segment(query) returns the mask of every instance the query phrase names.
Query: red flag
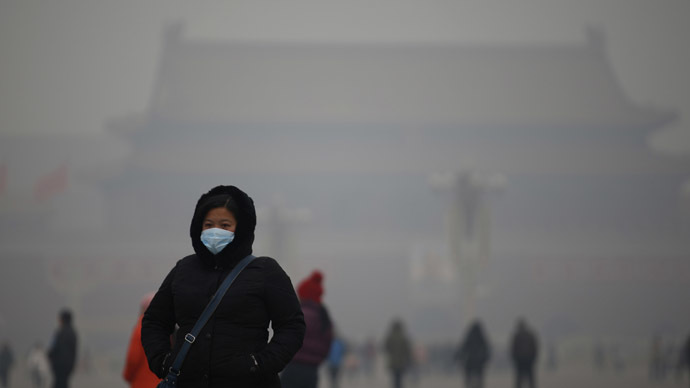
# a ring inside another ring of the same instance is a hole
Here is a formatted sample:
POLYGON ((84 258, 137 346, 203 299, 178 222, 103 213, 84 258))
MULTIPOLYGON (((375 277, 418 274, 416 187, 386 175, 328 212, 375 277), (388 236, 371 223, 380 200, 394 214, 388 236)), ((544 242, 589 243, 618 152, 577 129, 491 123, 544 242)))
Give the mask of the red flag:
POLYGON ((0 196, 2 196, 5 192, 7 188, 7 181, 8 171, 7 164, 3 163, 0 167, 0 196))
POLYGON ((67 182, 68 174, 67 163, 64 163, 57 168, 39 178, 34 186, 33 195, 34 193, 34 198, 40 201, 45 200, 62 191, 67 187, 67 182))

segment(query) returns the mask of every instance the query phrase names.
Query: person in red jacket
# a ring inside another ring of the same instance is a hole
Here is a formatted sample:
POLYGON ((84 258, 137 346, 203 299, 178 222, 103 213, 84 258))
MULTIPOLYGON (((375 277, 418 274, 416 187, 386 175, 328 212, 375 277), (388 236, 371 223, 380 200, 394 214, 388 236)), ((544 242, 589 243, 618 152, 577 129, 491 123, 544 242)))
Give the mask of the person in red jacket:
POLYGON ((150 371, 141 341, 141 323, 143 315, 152 300, 154 293, 149 293, 141 301, 139 318, 133 330, 128 348, 126 360, 123 372, 123 378, 128 383, 131 388, 155 388, 160 380, 154 373, 150 371))
POLYGON ((320 271, 316 270, 298 285, 297 291, 306 324, 306 330, 302 346, 285 369, 281 375, 281 383, 284 388, 316 388, 318 384, 318 368, 328 355, 333 338, 333 325, 329 314, 321 299, 324 292, 323 287, 323 275, 320 271))

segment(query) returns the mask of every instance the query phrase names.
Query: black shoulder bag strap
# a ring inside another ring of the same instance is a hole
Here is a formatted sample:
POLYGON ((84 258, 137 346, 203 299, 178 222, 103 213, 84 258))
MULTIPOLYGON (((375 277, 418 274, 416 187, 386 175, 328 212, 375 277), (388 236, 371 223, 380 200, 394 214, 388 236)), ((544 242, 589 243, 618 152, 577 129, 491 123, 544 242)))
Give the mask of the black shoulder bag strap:
POLYGON ((176 380, 180 373, 180 369, 188 351, 199 333, 213 314, 227 290, 241 272, 255 257, 250 254, 240 261, 227 276, 214 295, 189 333, 185 334, 184 341, 169 371, 162 384, 170 384, 165 386, 176 386, 176 380))

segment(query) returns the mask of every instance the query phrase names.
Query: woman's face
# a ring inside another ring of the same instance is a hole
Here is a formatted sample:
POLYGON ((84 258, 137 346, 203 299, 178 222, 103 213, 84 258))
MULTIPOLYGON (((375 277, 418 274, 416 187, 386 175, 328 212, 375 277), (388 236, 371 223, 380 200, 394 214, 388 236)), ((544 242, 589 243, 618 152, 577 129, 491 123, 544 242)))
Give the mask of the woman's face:
POLYGON ((205 217, 202 226, 202 230, 213 228, 218 228, 233 232, 234 234, 236 227, 237 223, 234 216, 227 208, 223 207, 219 207, 210 210, 205 217))

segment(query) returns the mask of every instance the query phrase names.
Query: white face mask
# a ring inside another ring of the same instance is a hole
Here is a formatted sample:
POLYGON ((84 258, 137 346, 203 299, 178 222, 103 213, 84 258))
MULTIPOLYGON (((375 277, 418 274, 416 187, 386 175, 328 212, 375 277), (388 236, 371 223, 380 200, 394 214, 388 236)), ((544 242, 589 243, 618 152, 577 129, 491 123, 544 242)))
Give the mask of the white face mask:
POLYGON ((201 231, 201 240, 211 253, 216 254, 218 253, 234 240, 234 234, 233 232, 218 228, 212 228, 201 231))

